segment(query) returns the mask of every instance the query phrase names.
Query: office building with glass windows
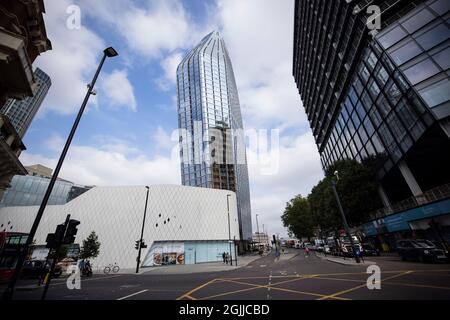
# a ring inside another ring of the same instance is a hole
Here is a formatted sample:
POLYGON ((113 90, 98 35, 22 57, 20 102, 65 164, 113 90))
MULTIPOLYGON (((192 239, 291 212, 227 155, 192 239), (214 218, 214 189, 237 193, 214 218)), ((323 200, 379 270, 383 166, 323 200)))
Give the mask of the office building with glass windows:
POLYGON ((385 213, 395 213, 395 204, 406 199, 411 202, 410 206, 419 206, 438 198, 428 195, 441 193, 445 199, 450 196, 450 87, 449 68, 450 56, 449 1, 443 0, 415 1, 385 1, 296 0, 295 7, 293 74, 307 114, 321 157, 322 164, 325 169, 339 159, 355 159, 361 161, 370 156, 375 156, 379 161, 378 179, 380 196, 386 207, 385 213), (380 7, 380 28, 372 29, 367 8, 374 4, 380 7))
MULTIPOLYGON (((10 186, 5 191, 2 198, 0 196, 0 207, 31 206, 36 206, 40 205, 50 182, 52 174, 52 169, 38 164, 25 167, 28 172, 28 175, 16 175, 12 178, 10 186)), ((62 205, 74 199, 93 187, 90 186, 84 186, 75 184, 72 182, 58 178, 56 181, 48 202, 49 205, 62 205)))
POLYGON ((249 182, 242 119, 236 83, 230 58, 224 42, 219 32, 214 31, 205 37, 182 61, 177 69, 178 111, 182 185, 229 190, 237 193, 239 222, 241 239, 251 241, 252 232, 249 182))
POLYGON ((0 113, 7 116, 21 138, 23 138, 37 112, 39 109, 51 86, 51 79, 45 72, 38 68, 37 68, 34 74, 36 80, 36 84, 33 97, 28 97, 22 100, 9 99, 1 109, 0 113))

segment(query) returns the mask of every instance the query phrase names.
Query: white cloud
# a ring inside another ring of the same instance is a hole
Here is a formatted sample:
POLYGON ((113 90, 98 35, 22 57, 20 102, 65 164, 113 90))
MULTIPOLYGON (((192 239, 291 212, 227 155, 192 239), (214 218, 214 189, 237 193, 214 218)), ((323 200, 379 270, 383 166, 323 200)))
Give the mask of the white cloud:
POLYGON ((162 90, 167 91, 174 85, 176 84, 176 72, 177 68, 181 61, 183 57, 181 52, 175 52, 165 57, 161 62, 161 66, 163 70, 164 74, 162 77, 157 80, 158 85, 162 90))
MULTIPOLYGON (((103 40, 90 30, 84 27, 79 30, 71 30, 66 27, 66 20, 68 16, 65 11, 72 2, 65 0, 47 1, 46 6, 45 24, 49 39, 52 41, 53 50, 45 52, 36 61, 36 65, 46 72, 51 77, 52 85, 43 106, 40 111, 40 115, 51 110, 63 114, 71 114, 77 110, 82 102, 87 90, 86 86, 89 82, 95 71, 103 50, 105 46, 103 40)), ((95 97, 91 97, 91 102, 95 103, 95 97)))
MULTIPOLYGON (((115 141, 113 140, 97 147, 77 145, 73 145, 70 149, 59 176, 63 178, 79 184, 106 186, 131 185, 166 184, 180 184, 180 172, 178 159, 172 159, 168 157, 157 156, 150 158, 144 155, 138 150, 132 146, 128 146, 122 141, 115 141), (133 154, 129 154, 131 150, 133 154)), ((25 152, 21 154, 21 160, 25 165, 29 165, 38 163, 53 168, 56 166, 57 156, 51 157, 25 152)))
POLYGON ((134 94, 134 90, 128 78, 127 70, 114 70, 112 73, 104 75, 100 84, 100 90, 99 92, 100 98, 103 102, 103 95, 107 100, 107 104, 114 108, 122 107, 131 109, 132 111, 136 111, 136 100, 134 94))
POLYGON ((159 126, 153 135, 152 138, 156 146, 157 150, 170 151, 168 150, 178 149, 178 130, 174 130, 169 134, 163 127, 159 126))
POLYGON ((100 0, 92 1, 80 0, 86 14, 91 15, 96 19, 100 19, 118 32, 126 42, 131 51, 146 57, 155 58, 160 58, 163 53, 175 51, 180 48, 184 48, 199 40, 198 35, 202 33, 199 31, 198 26, 182 5, 181 1, 177 0, 157 0, 145 2, 144 5, 139 6, 135 3, 126 2, 119 0, 100 0))
MULTIPOLYGON (((284 210, 286 203, 297 194, 307 195, 311 189, 323 176, 319 157, 314 140, 310 132, 297 137, 288 137, 292 140, 285 139, 281 139, 279 154, 279 162, 278 171, 271 175, 262 174, 263 165, 259 164, 249 164, 249 176, 251 187, 252 210, 254 214, 256 213, 260 214, 260 227, 263 220, 273 233, 280 232, 282 236, 286 234, 280 218, 284 210)), ((254 219, 254 228, 256 228, 256 223, 254 219)))

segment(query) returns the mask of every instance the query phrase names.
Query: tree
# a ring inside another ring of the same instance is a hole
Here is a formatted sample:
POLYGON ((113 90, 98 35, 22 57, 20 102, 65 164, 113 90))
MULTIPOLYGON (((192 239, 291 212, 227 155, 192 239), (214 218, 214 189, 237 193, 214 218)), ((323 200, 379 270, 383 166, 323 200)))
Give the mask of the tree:
POLYGON ((97 257, 99 255, 99 251, 101 243, 98 241, 98 237, 95 232, 96 231, 92 231, 90 234, 83 242, 80 254, 82 259, 89 259, 97 257))
POLYGON ((281 218, 285 227, 287 227, 290 233, 294 234, 299 239, 305 237, 309 239, 310 237, 314 236, 314 232, 315 226, 312 217, 308 199, 298 195, 289 201, 286 205, 285 210, 281 218))
POLYGON ((338 210, 336 200, 331 185, 333 179, 336 179, 335 172, 338 171, 337 190, 345 213, 349 224, 354 227, 368 221, 370 212, 380 207, 381 203, 378 193, 375 175, 376 173, 375 165, 378 161, 372 157, 362 164, 354 160, 341 160, 334 163, 326 170, 324 179, 319 182, 313 189, 308 198, 311 204, 311 211, 317 223, 323 230, 330 231, 342 228, 342 220, 338 210))

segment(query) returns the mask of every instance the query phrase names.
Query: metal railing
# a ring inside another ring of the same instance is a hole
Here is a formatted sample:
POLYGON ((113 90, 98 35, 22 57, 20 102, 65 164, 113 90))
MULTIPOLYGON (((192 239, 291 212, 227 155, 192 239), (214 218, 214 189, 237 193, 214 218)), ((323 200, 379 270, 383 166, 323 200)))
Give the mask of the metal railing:
POLYGON ((413 196, 390 205, 389 207, 384 207, 374 211, 370 215, 371 219, 378 219, 392 214, 398 212, 404 211, 410 209, 443 199, 450 198, 450 183, 448 183, 429 190, 418 196, 413 196))

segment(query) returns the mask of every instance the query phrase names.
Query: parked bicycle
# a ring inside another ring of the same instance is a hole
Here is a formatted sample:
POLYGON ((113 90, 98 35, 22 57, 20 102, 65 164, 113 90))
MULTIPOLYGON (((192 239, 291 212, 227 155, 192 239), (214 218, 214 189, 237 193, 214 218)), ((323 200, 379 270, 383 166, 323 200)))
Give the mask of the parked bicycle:
POLYGON ((118 265, 117 264, 117 263, 112 264, 112 263, 108 265, 104 268, 104 273, 107 274, 111 273, 111 271, 114 273, 118 273, 120 269, 118 265))

